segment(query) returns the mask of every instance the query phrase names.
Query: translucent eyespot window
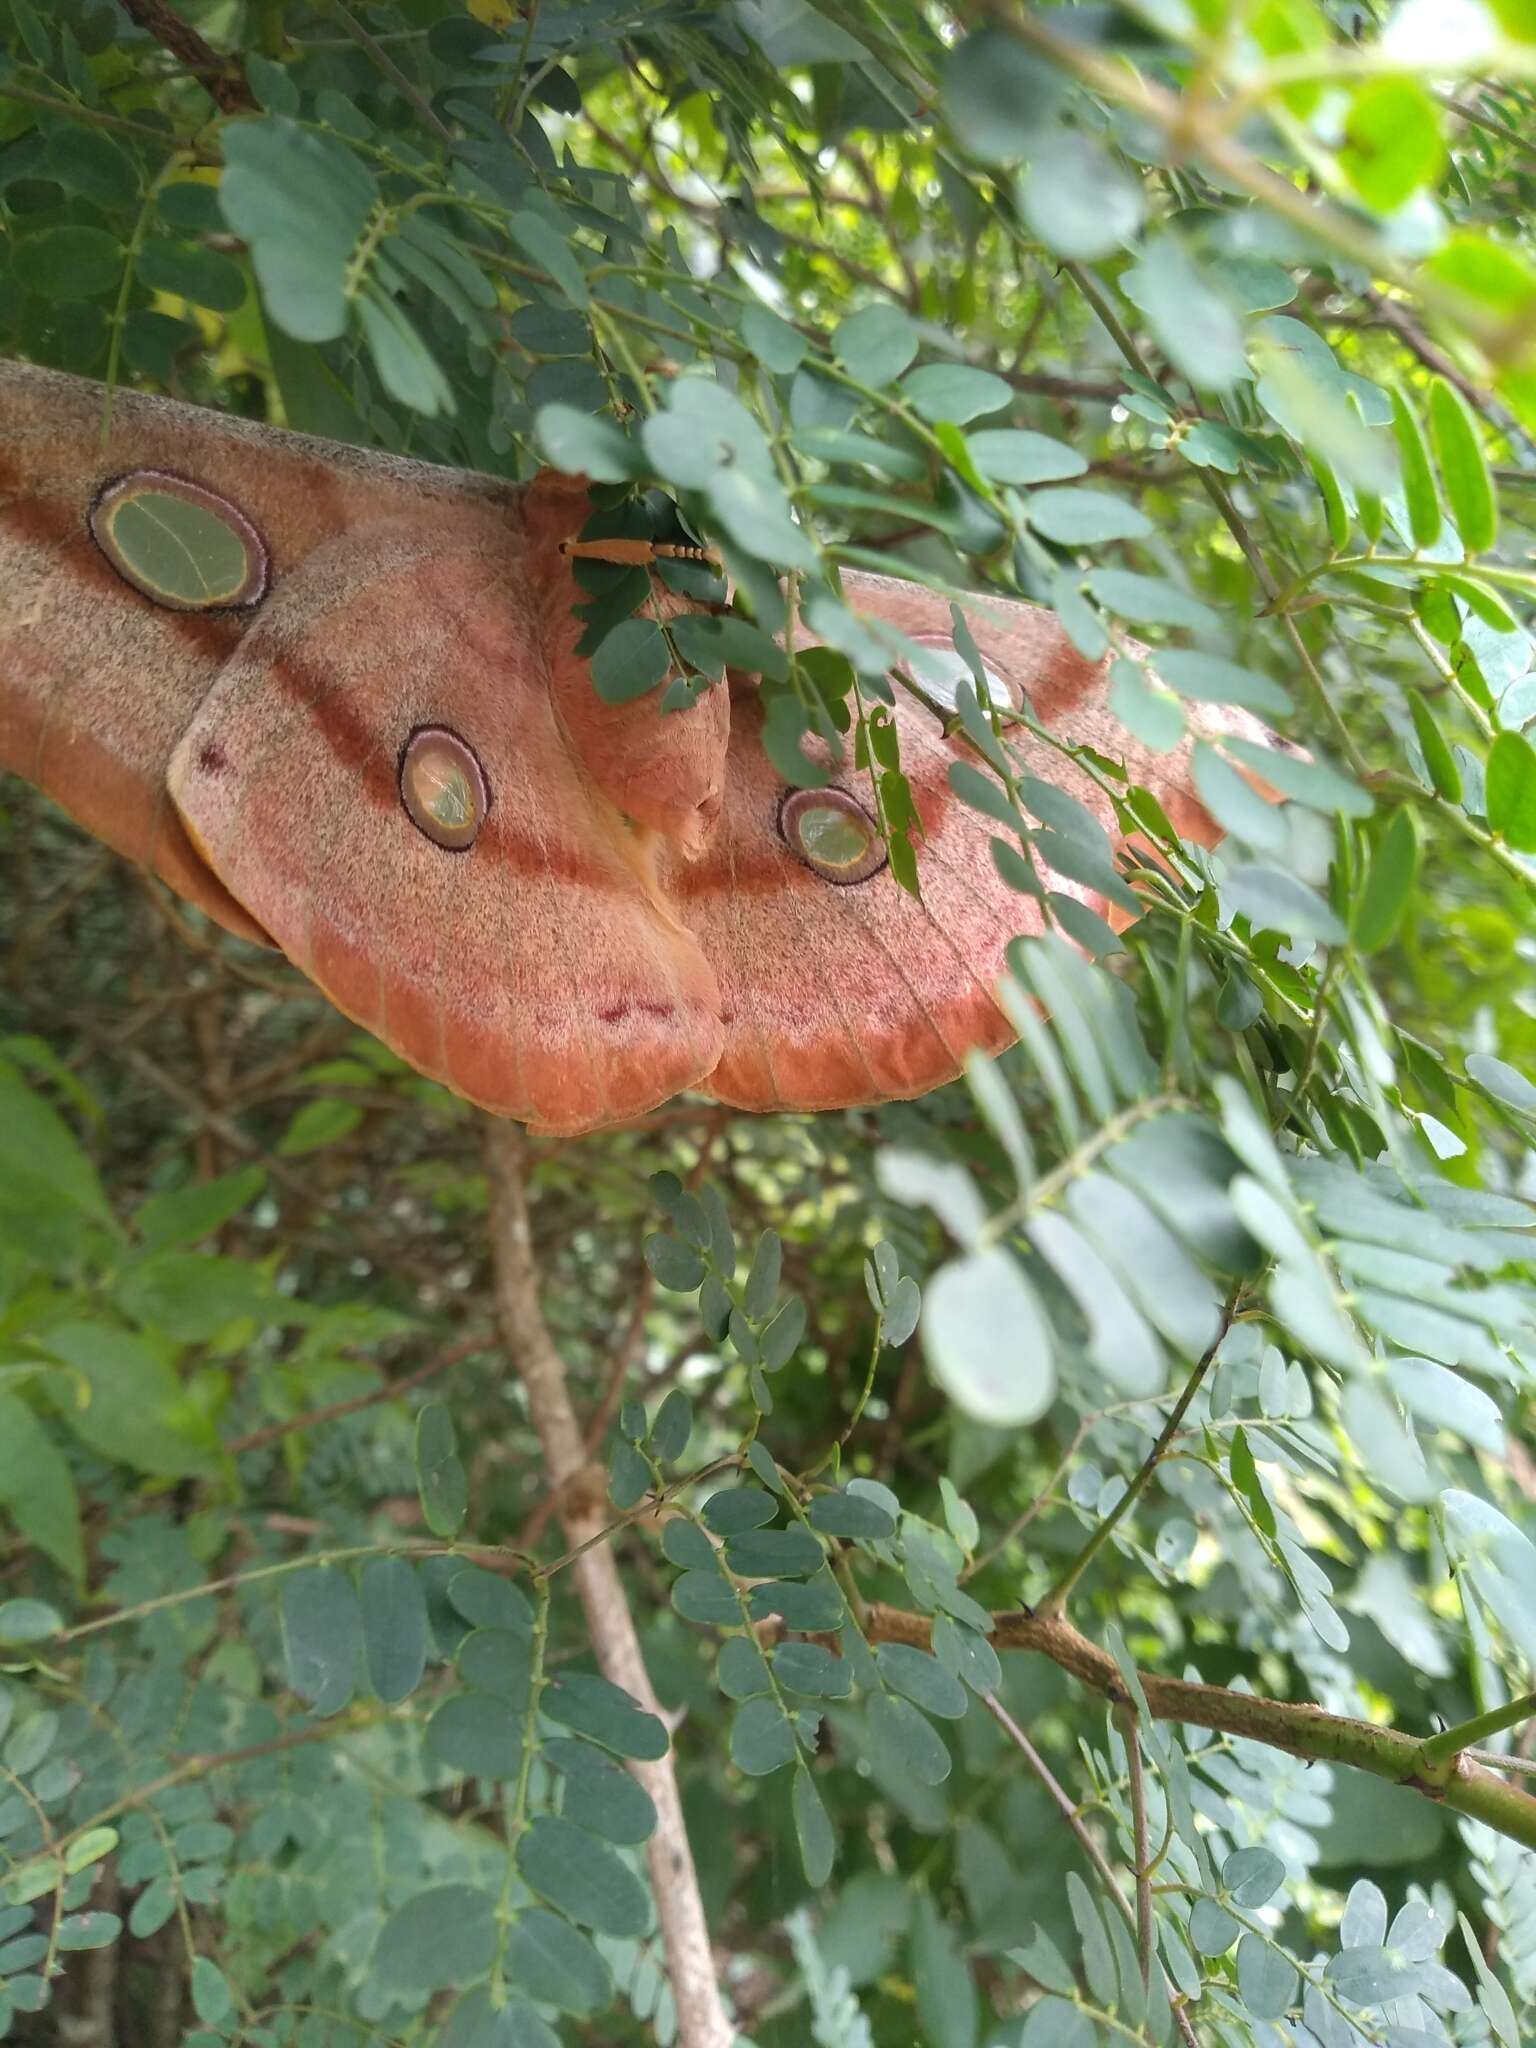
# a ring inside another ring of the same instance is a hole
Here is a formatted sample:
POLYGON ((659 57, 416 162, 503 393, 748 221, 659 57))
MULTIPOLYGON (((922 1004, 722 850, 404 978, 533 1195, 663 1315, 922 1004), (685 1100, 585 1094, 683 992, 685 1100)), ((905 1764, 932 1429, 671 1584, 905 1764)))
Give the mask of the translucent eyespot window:
POLYGON ((399 786, 404 810, 419 830, 438 847, 453 852, 469 850, 478 835, 489 808, 489 794, 484 774, 472 749, 457 735, 444 727, 422 727, 412 734, 401 756, 399 786))
POLYGON ((792 791, 783 799, 778 826, 786 845, 810 868, 825 879, 838 885, 851 885, 868 879, 887 865, 887 849, 874 820, 851 794, 837 788, 792 791))
POLYGON ((143 595, 165 608, 186 611, 237 609, 256 605, 266 594, 269 581, 269 554, 257 530, 237 507, 204 487, 169 474, 146 470, 129 473, 105 487, 90 511, 89 526, 96 543, 118 574, 143 595))
MULTIPOLYGON (((922 662, 910 665, 913 678, 933 700, 949 709, 957 709, 957 692, 962 681, 975 685, 975 677, 969 664, 950 639, 913 636, 914 644, 924 650, 922 662)), ((983 662, 982 674, 987 699, 1001 709, 1019 708, 1019 696, 1011 682, 983 662)))

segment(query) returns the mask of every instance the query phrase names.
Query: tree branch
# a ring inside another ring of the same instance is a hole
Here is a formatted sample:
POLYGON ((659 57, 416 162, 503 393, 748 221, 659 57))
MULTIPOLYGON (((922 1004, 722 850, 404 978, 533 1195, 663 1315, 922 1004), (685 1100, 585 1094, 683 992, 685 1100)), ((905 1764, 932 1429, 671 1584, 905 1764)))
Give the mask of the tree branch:
POLYGON ((122 0, 123 8, 130 18, 199 79, 224 114, 252 110, 256 104, 238 57, 221 57, 193 26, 183 20, 165 0, 122 0))
MULTIPOLYGON (((1266 1700, 1218 1686, 1142 1673, 1141 1682, 1153 1718, 1202 1727, 1256 1741, 1301 1757, 1346 1765, 1413 1789, 1528 1847, 1536 1848, 1536 1797, 1503 1781, 1462 1754, 1441 1760, 1425 1755, 1426 1742, 1398 1730, 1331 1713, 1310 1704, 1266 1700)), ((993 1615, 993 1647, 1038 1652, 1109 1700, 1123 1703, 1126 1686, 1112 1657, 1061 1617, 1011 1612, 993 1615)), ((873 1602, 865 1611, 864 1626, 868 1640, 930 1647, 930 1617, 873 1602)))
MULTIPOLYGON (((519 1127, 505 1121, 487 1121, 486 1147, 495 1296, 503 1340, 521 1378, 559 1504, 564 1533, 572 1547, 589 1544, 570 1565, 601 1671, 653 1713, 658 1711, 620 1577, 610 1547, 594 1540, 606 1524, 605 1488, 570 1484, 589 1462, 566 1385, 565 1367, 543 1315, 532 1245, 527 1188, 527 1140, 519 1127)), ((647 1858, 678 2019, 680 2048, 729 2048, 736 2035, 720 1997, 704 1910, 682 1813, 671 1754, 657 1762, 631 1765, 657 1807, 657 1826, 647 1845, 647 1858)))

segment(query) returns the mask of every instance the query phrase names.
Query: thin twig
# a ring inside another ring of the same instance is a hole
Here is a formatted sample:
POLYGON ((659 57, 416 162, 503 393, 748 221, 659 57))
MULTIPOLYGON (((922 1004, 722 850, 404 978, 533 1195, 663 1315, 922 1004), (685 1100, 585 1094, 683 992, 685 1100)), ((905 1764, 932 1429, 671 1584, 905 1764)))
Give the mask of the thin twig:
POLYGON ((1232 1322, 1238 1294, 1234 1291, 1224 1304, 1215 1336, 1189 1375, 1161 1431, 1131 1483, 1036 1609, 1042 1617, 1060 1616, 1075 1585, 1109 1539, 1112 1532, 1144 1492, 1178 1432, 1188 1410, 1205 1379, 1232 1322))
POLYGON ((491 1344, 493 1339, 487 1331, 444 1348, 420 1367, 398 1379, 388 1381, 362 1395, 324 1405, 288 1419, 262 1427, 227 1443, 223 1448, 232 1455, 260 1449, 291 1434, 314 1428, 386 1401, 398 1399, 491 1344))
POLYGON ((442 140, 452 142, 452 132, 431 107, 430 103, 373 35, 357 20, 340 0, 332 0, 333 9, 351 36, 373 61, 381 73, 394 85, 426 125, 442 140))
POLYGON ((224 114, 254 109, 257 104, 237 57, 221 57, 195 28, 181 18, 164 0, 121 0, 128 16, 196 75, 224 114))
MULTIPOLYGON (((487 1120, 486 1145, 494 1286, 503 1339, 520 1375, 553 1486, 560 1489, 560 1518, 571 1546, 585 1546, 571 1567, 601 1672, 653 1713, 657 1708, 622 1581, 609 1544, 590 1540, 602 1533, 605 1518, 603 1489, 569 1484, 589 1463, 566 1383, 565 1366, 544 1317, 533 1250, 527 1183, 527 1140, 520 1129, 509 1122, 487 1120)), ((646 1850, 668 1974, 677 2010, 679 2048, 730 2048, 735 2032, 721 2000, 704 1909, 683 1816, 674 1763, 670 1756, 632 1766, 656 1806, 657 1821, 646 1850)))
MULTIPOLYGON (((983 1703, 1014 1743, 1066 1821, 1109 1896, 1134 1934, 1137 1930, 1137 1918, 1100 1847, 1076 1805, 1035 1746, 994 1694, 983 1695, 983 1703)), ((1200 2048, 1180 1995, 1170 1982, 1168 1992, 1180 2035, 1189 2048, 1200 2048)))
POLYGON ((1147 1811, 1145 1772, 1135 1708, 1125 1708, 1119 1715, 1127 1753, 1130 1801, 1132 1809, 1137 1951, 1143 1987, 1149 1986, 1154 1953, 1155 1923, 1151 1876, 1152 1863, 1147 1811))

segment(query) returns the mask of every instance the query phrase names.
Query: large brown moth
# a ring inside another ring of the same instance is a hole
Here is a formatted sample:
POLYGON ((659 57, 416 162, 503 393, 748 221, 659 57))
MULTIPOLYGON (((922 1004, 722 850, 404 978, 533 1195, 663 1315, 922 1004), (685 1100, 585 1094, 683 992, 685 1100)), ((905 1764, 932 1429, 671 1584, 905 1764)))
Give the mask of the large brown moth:
MULTIPOLYGON (((988 821, 953 795, 947 770, 966 750, 932 710, 898 690, 894 716, 920 822, 921 901, 899 887, 851 760, 822 791, 788 789, 765 750, 752 678, 716 683, 686 710, 662 712, 659 691, 618 706, 600 700, 577 648, 572 551, 590 509, 582 486, 549 473, 524 487, 332 444, 158 398, 116 393, 105 441, 101 387, 20 364, 0 364, 0 761, 242 938, 274 943, 340 1007, 423 1072, 491 1111, 565 1133, 625 1120, 690 1087, 746 1109, 818 1109, 915 1096, 955 1076, 971 1048, 998 1049, 1014 1034, 993 996, 1010 938, 1042 928, 1038 906, 999 878, 988 821)), ((1079 656, 1049 612, 989 598, 970 617, 991 684, 1063 737, 1125 760, 1187 837, 1218 836, 1192 789, 1187 747, 1159 757, 1130 741, 1107 709, 1105 671, 1079 656)), ((895 578, 848 573, 847 601, 920 644, 954 651, 948 601, 895 578)), ((1056 753, 1025 740, 1036 773, 1071 788, 1114 831, 1110 805, 1056 753)), ((1052 885, 1102 910, 1094 891, 1055 877, 1052 885)))

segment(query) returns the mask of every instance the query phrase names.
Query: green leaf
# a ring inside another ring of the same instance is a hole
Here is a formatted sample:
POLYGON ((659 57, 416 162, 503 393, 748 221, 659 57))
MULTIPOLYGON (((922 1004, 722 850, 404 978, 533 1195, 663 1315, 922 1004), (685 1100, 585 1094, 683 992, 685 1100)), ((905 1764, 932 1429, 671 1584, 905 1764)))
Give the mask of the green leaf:
POLYGON ((217 1465, 218 1448, 206 1416, 191 1405, 185 1388, 160 1348, 106 1324, 64 1323, 49 1327, 42 1340, 49 1353, 70 1367, 84 1387, 79 1389, 60 1374, 48 1381, 48 1391, 68 1427, 100 1456, 162 1478, 180 1478, 206 1473, 217 1465))
POLYGON ((506 223, 507 232, 534 264, 545 272, 557 290, 574 305, 586 311, 590 304, 590 295, 585 273, 576 255, 574 242, 541 213, 526 207, 510 216, 506 223))
POLYGON ((535 1619, 531 1604, 519 1588, 498 1574, 472 1566, 457 1570, 447 1583, 447 1598, 455 1611, 476 1628, 496 1628, 531 1637, 535 1619))
POLYGON ((822 1645, 804 1642, 789 1642, 779 1646, 773 1654, 773 1677, 783 1689, 814 1698, 845 1698, 852 1691, 853 1674, 848 1660, 835 1656, 822 1645))
POLYGON ((546 1739, 541 1746, 541 1759, 563 1775, 562 1811, 568 1819, 607 1840, 623 1845, 641 1845, 655 1830, 657 1815, 651 1797, 628 1770, 587 1742, 555 1737, 546 1739))
POLYGON ((449 1540, 455 1536, 464 1523, 468 1505, 467 1475, 457 1454, 456 1439, 450 1414, 441 1403, 428 1402, 417 1416, 415 1446, 418 1491, 427 1525, 435 1535, 449 1540))
POLYGON ((897 1525, 893 1516, 877 1501, 852 1491, 817 1496, 810 1504, 807 1517, 812 1527, 826 1535, 851 1539, 885 1540, 895 1534, 897 1525))
POLYGON ((311 132, 280 116, 229 123, 220 137, 225 165, 218 196, 228 226, 248 243, 265 303, 277 325, 296 340, 318 342, 336 339, 346 330, 348 314, 347 279, 349 261, 380 195, 372 174, 340 139, 311 132))
POLYGON ((378 1699, 390 1704, 404 1700, 413 1692, 423 1676, 428 1648, 428 1622, 426 1602, 417 1573, 409 1560, 397 1557, 373 1557, 364 1563, 360 1577, 359 1598, 365 1656, 370 1683, 378 1699))
POLYGON ((1154 659, 1158 677, 1185 698, 1195 701, 1233 704, 1266 717, 1286 717, 1293 707, 1286 691, 1267 676, 1222 657, 1191 649, 1158 649, 1154 659))
POLYGON ((814 1889, 824 1886, 830 1876, 836 1853, 836 1835, 822 1799, 810 1774, 802 1762, 797 1761, 792 1784, 792 1808, 803 1867, 808 1884, 814 1889))
POLYGON ((964 1412, 994 1427, 1018 1427, 1035 1420, 1047 1410, 1055 1391, 1054 1350, 1050 1328, 1033 1289, 1013 1256, 1000 1246, 967 1254, 940 1267, 925 1289, 921 1328, 925 1354, 934 1376, 964 1412))
POLYGON ((650 1901, 644 1885, 614 1850, 560 1816, 537 1815, 519 1841, 516 1858, 519 1873, 536 1893, 569 1917, 604 1934, 620 1938, 643 1936, 651 1921, 650 1901))
POLYGON ((832 353, 854 379, 869 387, 882 387, 894 381, 910 366, 918 350, 919 336, 910 318, 897 306, 888 303, 870 305, 842 320, 832 333, 832 353))
POLYGON ((78 1236, 83 1225, 94 1222, 110 1224, 110 1213, 94 1168, 64 1120, 40 1094, 28 1086, 14 1067, 0 1058, 0 1213, 8 1229, 21 1228, 25 1217, 40 1210, 57 1213, 65 1235, 61 1251, 78 1257, 78 1236))
POLYGON ((1039 2001, 1029 2009, 1022 2031, 1018 2037, 1018 2048, 1098 2048, 1100 2035, 1092 2020, 1075 2004, 1053 1995, 1039 2001))
POLYGON ((1066 443, 1027 429, 982 429, 964 437, 971 460, 984 477, 998 484, 1033 485, 1069 479, 1082 475, 1087 467, 1086 458, 1066 443))
POLYGON ((234 2008, 234 1996, 228 1981, 216 1962, 206 1955, 195 1955, 191 1962, 189 1986, 193 2009, 198 2019, 210 2026, 217 2026, 227 2018, 234 2008))
POLYGON ((796 1746, 793 1726, 776 1699, 770 1695, 749 1698, 739 1708, 731 1724, 730 1755, 737 1768, 749 1776, 758 1777, 770 1775, 796 1759, 796 1746))
POLYGON ((1290 837, 1285 818, 1233 767, 1204 740, 1196 742, 1192 758, 1193 783, 1202 801, 1224 831, 1260 852, 1284 859, 1290 848, 1290 837))
POLYGON ((0 1643, 11 1645, 25 1645, 45 1640, 57 1634, 63 1627, 62 1619, 55 1609, 40 1600, 29 1598, 17 1598, 0 1603, 0 1643))
POLYGON ((321 1717, 339 1712, 351 1699, 358 1683, 363 1644, 363 1624, 358 1600, 350 1575, 333 1567, 319 1566, 298 1571, 283 1579, 281 1602, 282 1639, 288 1683, 321 1717))
POLYGON ((647 1265, 654 1276, 665 1287, 675 1292, 692 1293, 702 1284, 707 1270, 704 1261, 694 1248, 668 1233, 657 1232, 644 1239, 643 1254, 647 1265))
POLYGON ((1487 465, 1476 421, 1461 394, 1443 378, 1436 377, 1430 386, 1430 430, 1446 499, 1465 550, 1470 557, 1493 548, 1498 532, 1498 506, 1492 478, 1487 465))
POLYGON ((151 290, 176 296, 219 312, 230 313, 238 309, 246 296, 246 277, 239 264, 227 255, 188 243, 180 243, 161 237, 150 237, 139 251, 136 267, 139 280, 151 290))
POLYGON ((1271 1851, 1261 1847, 1239 1849, 1227 1857, 1221 1871, 1222 1885, 1234 1904, 1248 1911, 1256 1910, 1266 1904, 1286 1881, 1285 1863, 1271 1851))
POLYGON ((1412 535, 1416 548, 1431 547, 1439 537, 1442 526, 1442 514, 1431 465, 1428 445, 1413 404, 1401 387, 1394 386, 1391 392, 1394 430, 1398 443, 1404 493, 1408 508, 1412 535))
POLYGON ((799 366, 809 351, 809 341, 791 325, 765 307, 753 305, 744 310, 741 323, 742 338, 762 365, 775 375, 791 375, 799 366))
MULTIPOLYGON (((1149 242, 1138 263, 1124 271, 1119 287, 1142 311, 1168 358, 1199 389, 1226 391, 1249 376, 1243 323, 1238 310, 1223 288, 1224 275, 1212 275, 1202 267, 1180 237, 1166 233, 1149 242)), ((1189 454, 1188 435, 1184 435, 1176 445, 1189 454)))
POLYGON ((1365 882, 1352 914, 1352 939, 1358 950, 1368 953, 1381 949, 1394 937, 1417 887, 1420 855, 1420 837, 1416 813, 1407 806, 1401 806, 1387 819, 1373 845, 1365 882))
POLYGON ((246 1261, 189 1253, 170 1253, 134 1262, 123 1269, 115 1290, 117 1306, 133 1321, 181 1342, 207 1342, 232 1323, 252 1319, 260 1322, 275 1321, 292 1305, 274 1293, 264 1272, 246 1261))
POLYGON ((1041 1210, 1027 1226, 1030 1240, 1074 1299, 1087 1324, 1087 1357, 1112 1386, 1129 1398, 1146 1398, 1161 1391, 1167 1379, 1167 1363, 1157 1337, 1109 1264, 1075 1226, 1056 1210, 1041 1210))
POLYGON ((1409 710, 1431 784, 1437 793, 1451 803, 1460 804, 1463 797, 1463 780, 1453 752, 1441 732, 1427 704, 1417 691, 1408 691, 1409 710))
POLYGON ((146 1251, 162 1251, 190 1246, 221 1227, 250 1205, 266 1183, 262 1168, 251 1165, 210 1181, 193 1181, 181 1188, 148 1197, 134 1214, 134 1226, 146 1251))
POLYGON ((936 1786, 949 1777, 953 1762, 939 1734, 916 1706, 902 1696, 880 1691, 869 1699, 865 1730, 871 1751, 890 1780, 899 1784, 911 1778, 925 1786, 936 1786))
POLYGON ((1153 531, 1152 523, 1138 507, 1126 500, 1096 489, 1063 487, 1037 490, 1026 501, 1025 514, 1029 524, 1045 538, 1065 546, 1086 546, 1115 540, 1147 538, 1153 531))
POLYGON ((137 164, 125 148, 99 129, 71 124, 57 126, 47 139, 43 160, 49 180, 112 211, 138 205, 142 182, 137 164))
POLYGON ((533 1678, 534 1648, 531 1636, 513 1628, 483 1627, 472 1630, 458 1643, 455 1659, 460 1676, 467 1686, 477 1687, 508 1703, 520 1715, 528 1704, 533 1678))
POLYGON ((968 1700, 964 1688, 934 1655, 909 1645, 885 1643, 876 1650, 875 1657, 882 1676, 889 1686, 929 1713, 945 1719, 959 1719, 967 1712, 968 1700))
POLYGON ((726 1562, 732 1571, 744 1578, 774 1577, 792 1578, 807 1576, 819 1570, 824 1560, 822 1548, 811 1533, 801 1526, 783 1529, 758 1529, 731 1536, 726 1541, 726 1562))
POLYGON ((923 2031, 923 2039, 934 2048, 977 2048, 981 2016, 976 1988, 958 1938, 941 1917, 930 1893, 924 1888, 914 1900, 909 1951, 917 2012, 923 2031))
POLYGON ((34 1411, 18 1396, 0 1393, 0 1506, 9 1516, 22 1536, 49 1556, 78 1583, 85 1569, 79 1502, 75 1482, 66 1459, 34 1411))
POLYGON ((1011 387, 996 374, 953 362, 924 365, 908 373, 898 390, 923 419, 931 422, 946 421, 961 426, 976 418, 995 413, 1012 404, 1014 395, 1011 387))
POLYGON ((1529 1115, 1536 1112, 1536 1087, 1519 1071, 1492 1055, 1469 1052, 1464 1060, 1468 1076, 1497 1098, 1529 1115))
POLYGON ((118 288, 126 253, 117 238, 103 229, 80 225, 62 225, 13 239, 11 266, 16 281, 45 298, 57 301, 94 298, 118 288))
POLYGON ((766 1526, 778 1518, 779 1504, 773 1493, 754 1487, 738 1486, 717 1491, 708 1497, 701 1511, 701 1517, 707 1527, 717 1534, 725 1536, 766 1526))
POLYGON ((1184 626, 1196 631, 1210 631, 1216 627, 1216 615, 1206 605, 1168 581, 1117 569, 1094 569, 1085 580, 1085 587, 1101 605, 1134 623, 1184 626))
POLYGON ((1369 794, 1332 764, 1314 753, 1311 758, 1304 758, 1236 736, 1223 736, 1225 751, 1251 768, 1263 781, 1283 796, 1325 814, 1340 812, 1351 818, 1369 817, 1375 807, 1369 794))
POLYGON ((492 1781, 514 1780, 523 1766, 523 1709, 519 1704, 486 1693, 467 1691, 450 1696, 437 1706, 426 1726, 425 1745, 431 1756, 466 1776, 492 1781))
POLYGON ((607 1966, 590 1940, 566 1920, 535 1905, 520 1912, 508 1938, 504 1967, 511 1983, 532 1999, 578 2017, 586 2017, 601 2011, 613 1998, 613 1984, 607 1966))
POLYGON ((1415 79, 1400 76, 1368 79, 1355 89, 1344 122, 1345 141, 1338 161, 1357 192, 1378 212, 1393 213, 1423 186, 1438 182, 1447 159, 1438 108, 1426 88, 1415 79))
POLYGON ((595 482, 623 483, 637 473, 637 451, 612 418, 584 413, 565 403, 551 403, 540 407, 534 419, 541 448, 551 463, 568 474, 584 474, 595 482))
POLYGON ((1495 737, 1488 755, 1486 774, 1486 811, 1489 823, 1514 850, 1524 853, 1536 853, 1536 750, 1522 734, 1506 730, 1495 737))
POLYGON ((1045 247, 1070 260, 1093 262, 1108 256, 1135 237, 1145 211, 1141 181, 1127 172, 1094 138, 1076 129, 1050 128, 1030 144, 1030 162, 1018 185, 1022 216, 1045 247))
POLYGON ((364 284, 355 301, 362 331, 385 391, 402 404, 429 418, 453 414, 456 408, 452 388, 436 358, 409 317, 389 296, 369 282, 364 284))
POLYGON ((301 1157, 339 1141, 357 1128, 362 1120, 363 1112, 357 1104, 336 1098, 324 1098, 306 1103, 294 1116, 276 1146, 278 1156, 286 1158, 301 1157))
POLYGON ((650 1441, 653 1454, 661 1463, 672 1463, 681 1459, 687 1447, 693 1428, 692 1404, 683 1389, 674 1387, 665 1396, 651 1426, 650 1441))
POLYGON ((419 1994, 471 1984, 487 1972, 496 1952, 495 1900, 492 1895, 468 1884, 446 1884, 420 1891, 390 1915, 379 1930, 370 1969, 381 1986, 419 1994))
POLYGON ((1255 930, 1274 930, 1298 939, 1313 939, 1325 944, 1342 944, 1348 936, 1336 916, 1317 892, 1290 873, 1249 863, 1230 871, 1223 886, 1223 895, 1237 914, 1247 917, 1255 930))
POLYGON ((642 1761, 655 1761, 668 1753, 667 1729, 656 1716, 640 1707, 627 1691, 597 1676, 566 1672, 553 1682, 541 1697, 541 1709, 549 1719, 589 1736, 616 1754, 642 1761))
POLYGON ((1035 133, 1052 112, 1062 90, 1060 76, 1024 44, 1001 28, 986 28, 966 37, 949 55, 943 78, 944 113, 957 143, 969 155, 988 164, 1009 164, 1025 156, 1035 133))

